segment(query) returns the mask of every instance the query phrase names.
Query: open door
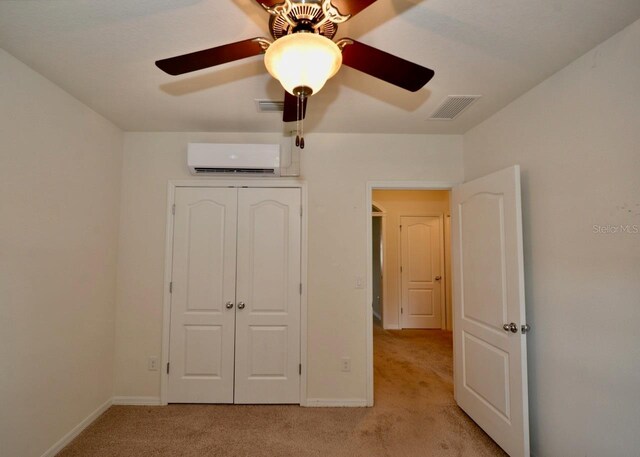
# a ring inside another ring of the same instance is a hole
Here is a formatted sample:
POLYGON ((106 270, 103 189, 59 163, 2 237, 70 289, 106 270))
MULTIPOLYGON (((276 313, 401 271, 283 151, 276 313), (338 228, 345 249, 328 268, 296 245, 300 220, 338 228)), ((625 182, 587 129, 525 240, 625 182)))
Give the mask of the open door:
POLYGON ((518 165, 455 187, 452 193, 452 239, 454 326, 454 394, 458 405, 512 457, 530 457, 529 437, 526 335, 523 258, 520 182, 520 171, 518 165))

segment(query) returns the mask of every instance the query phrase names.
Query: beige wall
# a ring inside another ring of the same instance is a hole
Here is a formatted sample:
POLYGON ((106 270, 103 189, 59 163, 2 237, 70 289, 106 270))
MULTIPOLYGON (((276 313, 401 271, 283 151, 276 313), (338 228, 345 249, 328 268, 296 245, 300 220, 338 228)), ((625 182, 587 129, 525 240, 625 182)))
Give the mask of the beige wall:
MULTIPOLYGON (((355 289, 355 276, 366 277, 366 255, 370 248, 366 242, 366 220, 371 211, 366 206, 366 180, 409 180, 460 181, 462 176, 461 136, 307 134, 307 147, 301 154, 302 179, 308 183, 309 203, 308 361, 308 397, 316 399, 366 399, 366 305, 366 289, 355 289), (341 373, 340 357, 352 357, 352 373, 341 373)), ((186 146, 189 141, 216 142, 279 142, 279 136, 266 134, 127 133, 125 137, 119 252, 116 361, 116 395, 158 397, 160 387, 160 372, 147 372, 147 357, 160 354, 161 344, 166 200, 167 180, 191 178, 186 168, 186 146)))
MULTIPOLYGON (((399 229, 401 216, 426 216, 441 215, 446 216, 450 214, 449 191, 441 190, 374 190, 372 198, 375 203, 380 205, 386 211, 385 222, 385 260, 386 278, 385 282, 386 290, 384 294, 385 299, 383 303, 383 322, 384 328, 400 328, 399 313, 401 296, 400 261, 400 236, 399 229)), ((443 274, 444 284, 448 284, 450 279, 444 270, 443 274)), ((442 293, 445 300, 446 286, 442 293)))
POLYGON ((514 164, 522 166, 527 318, 533 329, 529 336, 529 370, 532 446, 535 456, 636 456, 640 447, 640 357, 640 234, 596 234, 599 226, 640 225, 640 22, 636 22, 565 68, 465 135, 465 178, 471 179, 514 164))
POLYGON ((123 135, 119 129, 0 49, 0 456, 38 457, 113 396, 113 374, 115 285, 121 161, 123 135))

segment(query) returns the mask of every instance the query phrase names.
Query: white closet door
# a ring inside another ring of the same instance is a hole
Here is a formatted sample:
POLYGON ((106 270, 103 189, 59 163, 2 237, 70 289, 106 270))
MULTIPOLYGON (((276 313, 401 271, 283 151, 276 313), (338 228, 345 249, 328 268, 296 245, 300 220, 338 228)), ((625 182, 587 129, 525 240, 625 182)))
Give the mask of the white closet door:
POLYGON ((170 365, 168 399, 169 403, 232 403, 234 383, 234 351, 235 307, 225 305, 235 303, 237 189, 219 188, 178 188, 176 192, 174 230, 170 342, 170 365))
POLYGON ((240 189, 238 208, 237 303, 236 324, 236 376, 235 403, 299 403, 300 322, 301 200, 300 189, 240 189))

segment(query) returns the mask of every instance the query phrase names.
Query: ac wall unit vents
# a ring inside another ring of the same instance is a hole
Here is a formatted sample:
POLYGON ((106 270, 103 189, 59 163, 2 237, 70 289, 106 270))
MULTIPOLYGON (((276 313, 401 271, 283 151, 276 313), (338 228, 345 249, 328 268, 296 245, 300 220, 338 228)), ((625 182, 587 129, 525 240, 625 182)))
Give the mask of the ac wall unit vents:
POLYGON ((449 95, 434 112, 429 119, 434 120, 453 120, 472 104, 482 96, 479 95, 449 95))
POLYGON ((265 113, 284 112, 284 101, 267 100, 261 99, 257 99, 255 100, 258 112, 265 113))

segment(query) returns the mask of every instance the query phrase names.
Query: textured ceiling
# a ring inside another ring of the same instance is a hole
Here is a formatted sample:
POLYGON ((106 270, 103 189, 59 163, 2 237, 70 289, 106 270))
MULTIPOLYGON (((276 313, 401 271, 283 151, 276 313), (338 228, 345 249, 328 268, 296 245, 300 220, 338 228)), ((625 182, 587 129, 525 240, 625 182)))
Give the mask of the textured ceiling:
MULTIPOLYGON (((408 133, 463 133, 550 75, 640 17, 640 0, 380 0, 340 27, 336 38, 348 36, 435 70, 436 77, 418 93, 410 93, 345 67, 317 94, 310 99, 305 130, 319 132, 408 133), (482 95, 481 99, 453 121, 436 121, 427 119, 447 95, 482 95)), ((260 56, 179 77, 168 76, 154 66, 155 60, 257 36, 268 36, 268 14, 253 0, 0 0, 0 46, 125 130, 130 131, 191 131, 278 132, 288 128, 281 123, 281 115, 258 113, 254 99, 282 99, 283 90, 266 72, 260 56)))

